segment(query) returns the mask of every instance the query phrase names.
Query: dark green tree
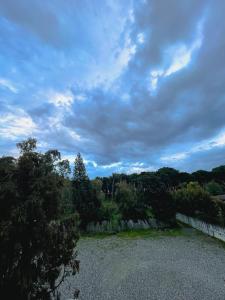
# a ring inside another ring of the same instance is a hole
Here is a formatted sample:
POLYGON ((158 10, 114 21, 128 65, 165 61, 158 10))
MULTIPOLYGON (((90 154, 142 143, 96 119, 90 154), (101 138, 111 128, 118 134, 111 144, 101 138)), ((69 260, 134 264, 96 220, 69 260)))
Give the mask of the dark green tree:
MULTIPOLYGON (((74 214, 69 217, 65 217, 62 213, 60 206, 63 188, 65 180, 65 174, 58 172, 60 163, 60 170, 63 164, 60 160, 60 153, 56 150, 49 151, 44 154, 36 152, 36 139, 29 139, 26 141, 18 144, 19 149, 21 154, 17 160, 11 157, 4 157, 0 158, 0 266, 0 292, 4 299, 32 300, 40 299, 45 300, 56 295, 57 286, 64 280, 65 276, 71 272, 75 273, 78 269, 78 263, 75 258, 74 251, 78 238, 77 229, 77 216, 74 214)), ((65 168, 69 163, 65 162, 65 168)))
POLYGON ((115 200, 119 208, 119 210, 122 216, 122 219, 128 220, 130 219, 134 219, 132 220, 138 219, 137 208, 137 196, 135 190, 129 185, 125 182, 121 182, 117 184, 117 188, 115 200))
POLYGON ((76 158, 75 159, 75 164, 73 178, 76 183, 83 183, 87 181, 89 181, 88 175, 87 175, 85 166, 83 160, 83 159, 80 153, 78 153, 76 158))
POLYGON ((168 189, 171 189, 178 185, 180 180, 179 171, 178 171, 175 169, 167 167, 162 167, 164 168, 160 168, 156 173, 156 174, 168 189))
POLYGON ((194 172, 191 174, 192 178, 192 180, 198 182, 200 184, 204 184, 210 181, 211 179, 211 172, 210 172, 203 170, 199 170, 195 172, 194 172))
POLYGON ((90 222, 97 221, 99 216, 99 209, 101 205, 100 200, 97 195, 97 191, 93 188, 91 182, 88 177, 84 163, 82 157, 79 152, 75 160, 73 178, 73 191, 74 209, 79 213, 81 224, 81 229, 85 229, 87 224, 90 222))
POLYGON ((210 223, 217 223, 218 217, 218 209, 214 200, 211 198, 209 193, 205 190, 203 188, 199 183, 195 182, 191 182, 184 186, 173 193, 173 196, 176 203, 177 210, 180 212, 190 216, 195 216, 201 219, 210 223))
POLYGON ((210 194, 214 196, 216 195, 220 195, 224 194, 225 190, 224 191, 224 186, 222 186, 222 185, 218 183, 213 180, 211 181, 210 182, 206 184, 205 188, 210 194))
POLYGON ((212 177, 213 179, 223 184, 224 186, 225 184, 225 165, 223 165, 212 169, 212 173, 211 171, 212 177))

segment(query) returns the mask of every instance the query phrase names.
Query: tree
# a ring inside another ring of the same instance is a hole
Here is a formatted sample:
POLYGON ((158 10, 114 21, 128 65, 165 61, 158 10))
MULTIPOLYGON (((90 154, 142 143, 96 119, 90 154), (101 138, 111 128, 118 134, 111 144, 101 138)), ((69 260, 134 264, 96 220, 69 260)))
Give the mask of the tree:
POLYGON ((225 165, 223 165, 212 169, 212 172, 211 173, 214 180, 218 180, 216 181, 223 183, 221 184, 225 184, 225 165))
POLYGON ((215 196, 216 195, 220 195, 224 193, 224 187, 222 185, 218 183, 213 180, 211 181, 210 182, 206 184, 205 188, 210 194, 215 196))
POLYGON ((150 200, 152 211, 156 219, 169 224, 173 225, 177 222, 175 221, 176 207, 175 202, 170 193, 166 191, 162 191, 159 193, 154 194, 156 195, 152 195, 150 200))
POLYGON ((164 168, 160 168, 156 173, 156 174, 167 187, 168 188, 172 188, 178 185, 179 183, 179 179, 180 179, 179 175, 179 171, 178 171, 175 169, 167 167, 162 167, 164 168))
POLYGON ((190 175, 192 175, 192 180, 197 182, 201 184, 204 184, 210 181, 211 179, 211 173, 207 171, 203 170, 197 170, 199 171, 194 172, 190 175))
POLYGON ((204 220, 205 221, 213 223, 217 223, 218 217, 218 210, 214 200, 211 198, 209 193, 202 188, 197 182, 191 182, 189 183, 173 193, 174 200, 176 201, 177 210, 180 212, 190 216, 195 216, 204 220))
POLYGON ((121 213, 123 219, 127 220, 131 219, 135 220, 139 218, 140 214, 138 204, 138 200, 137 195, 133 187, 123 181, 117 184, 116 195, 115 200, 119 208, 119 212, 121 213))
POLYGON ((19 149, 21 154, 17 160, 11 157, 4 157, 0 158, 0 269, 0 291, 1 295, 7 295, 8 299, 29 300, 39 299, 46 300, 55 295, 56 296, 57 287, 68 274, 77 272, 79 266, 78 262, 75 258, 74 249, 78 240, 77 225, 77 217, 75 214, 68 217, 63 216, 60 207, 63 186, 65 178, 63 173, 58 174, 58 164, 60 161, 60 153, 56 150, 49 151, 44 154, 36 152, 36 139, 28 139, 28 140, 18 144, 19 149))
POLYGON ((76 158, 75 159, 75 164, 73 178, 75 183, 76 182, 77 184, 87 182, 85 181, 89 181, 89 179, 87 175, 85 166, 83 160, 83 159, 80 153, 78 153, 76 158))
POLYGON ((94 190, 86 172, 86 169, 82 157, 79 152, 75 160, 74 170, 73 177, 73 195, 74 209, 79 213, 81 224, 81 229, 85 229, 88 223, 94 221, 98 220, 99 209, 101 204, 99 199, 98 199, 96 191, 94 190))

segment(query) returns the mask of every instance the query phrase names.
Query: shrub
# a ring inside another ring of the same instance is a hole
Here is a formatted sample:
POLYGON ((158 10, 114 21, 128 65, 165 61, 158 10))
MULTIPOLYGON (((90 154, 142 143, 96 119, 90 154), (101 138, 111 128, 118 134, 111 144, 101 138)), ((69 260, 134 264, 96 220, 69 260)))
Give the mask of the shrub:
POLYGON ((224 187, 220 184, 214 181, 209 181, 211 182, 207 183, 205 187, 206 191, 207 191, 211 194, 209 195, 220 195, 224 193, 224 187))
POLYGON ((218 209, 215 203, 208 192, 203 189, 197 182, 190 182, 185 186, 176 191, 172 194, 174 199, 176 203, 177 210, 180 212, 190 216, 196 216, 208 222, 214 223, 218 223, 218 209))

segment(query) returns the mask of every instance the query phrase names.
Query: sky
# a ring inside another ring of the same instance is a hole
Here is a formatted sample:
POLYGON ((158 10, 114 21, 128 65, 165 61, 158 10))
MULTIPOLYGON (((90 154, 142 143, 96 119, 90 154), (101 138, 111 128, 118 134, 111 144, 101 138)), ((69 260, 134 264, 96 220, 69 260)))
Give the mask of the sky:
POLYGON ((18 155, 16 143, 30 137, 37 137, 39 150, 57 149, 72 163, 77 153, 81 152, 91 178, 98 176, 107 176, 113 173, 139 173, 145 171, 152 171, 164 166, 190 172, 200 169, 209 170, 214 167, 225 163, 225 1, 220 0, 55 0, 0 0, 0 155, 18 155))

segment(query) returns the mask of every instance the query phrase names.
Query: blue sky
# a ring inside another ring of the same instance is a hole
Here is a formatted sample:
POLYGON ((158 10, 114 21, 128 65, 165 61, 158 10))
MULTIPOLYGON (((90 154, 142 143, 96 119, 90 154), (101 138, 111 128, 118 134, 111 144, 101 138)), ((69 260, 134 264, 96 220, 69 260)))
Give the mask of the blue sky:
POLYGON ((225 15, 225 2, 220 0, 137 0, 45 0, 0 0, 0 155, 17 155, 16 143, 30 136, 38 138, 40 152, 54 147, 73 163, 77 151, 83 154, 90 177, 109 175, 114 172, 131 173, 157 169, 163 166, 169 166, 188 171, 211 168, 225 163, 225 15))

